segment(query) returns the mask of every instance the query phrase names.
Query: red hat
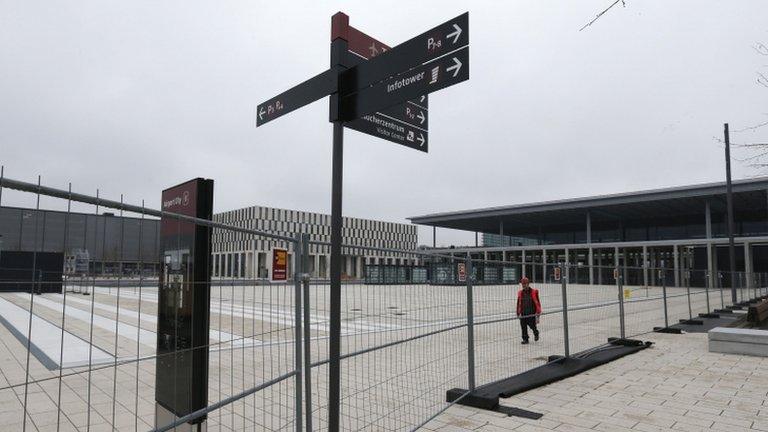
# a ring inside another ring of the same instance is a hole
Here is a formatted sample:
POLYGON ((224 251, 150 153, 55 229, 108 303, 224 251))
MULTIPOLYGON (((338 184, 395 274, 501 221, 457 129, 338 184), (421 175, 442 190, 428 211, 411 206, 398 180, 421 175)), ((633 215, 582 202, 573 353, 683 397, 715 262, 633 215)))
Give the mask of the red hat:
POLYGON ((529 283, 529 279, 525 276, 521 278, 520 281, 521 284, 529 283))

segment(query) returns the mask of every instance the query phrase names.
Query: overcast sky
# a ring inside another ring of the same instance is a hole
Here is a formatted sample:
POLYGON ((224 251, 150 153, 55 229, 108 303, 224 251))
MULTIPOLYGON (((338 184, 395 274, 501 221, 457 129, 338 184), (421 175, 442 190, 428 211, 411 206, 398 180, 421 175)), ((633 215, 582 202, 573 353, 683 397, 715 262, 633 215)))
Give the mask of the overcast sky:
MULTIPOLYGON (((308 1, 304 2, 246 1, 80 1, 58 2, 0 0, 0 162, 9 178, 33 181, 41 174, 45 185, 64 188, 71 180, 75 191, 106 196, 159 208, 160 190, 198 175, 214 179, 216 212, 255 204, 320 212, 330 212, 331 134, 327 98, 257 129, 255 125, 256 105, 329 67, 330 15, 341 10, 349 15, 351 25, 393 46, 463 12, 470 10, 470 80, 430 95, 430 151, 427 155, 347 129, 345 136, 344 215, 404 222, 406 217, 430 213, 724 180, 723 149, 715 140, 727 120, 734 130, 768 121, 768 89, 757 84, 758 71, 768 71, 768 59, 753 48, 758 41, 768 44, 768 1, 688 0, 626 0, 626 7, 617 6, 584 31, 578 30, 613 0, 503 1, 308 1)), ((473 234, 438 230, 438 245, 473 243, 473 234)), ((732 134, 733 142, 768 142, 768 127, 732 134)), ((734 162, 734 178, 760 174, 745 163, 734 162)), ((4 193, 3 204, 32 204, 27 196, 4 193)), ((420 229, 420 243, 431 243, 431 229, 420 229)))

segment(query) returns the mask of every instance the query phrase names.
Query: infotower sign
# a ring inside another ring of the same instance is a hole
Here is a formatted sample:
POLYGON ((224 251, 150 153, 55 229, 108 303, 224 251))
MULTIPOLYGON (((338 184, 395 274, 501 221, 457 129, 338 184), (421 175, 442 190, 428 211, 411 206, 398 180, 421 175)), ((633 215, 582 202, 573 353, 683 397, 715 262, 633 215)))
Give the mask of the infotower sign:
MULTIPOLYGON (((211 234, 210 228, 163 214, 161 221, 160 248, 161 258, 158 304, 155 423, 158 428, 207 405, 210 283, 210 267, 209 262, 211 234)), ((198 178, 162 191, 162 211, 204 219, 212 220, 213 180, 198 178)), ((206 416, 174 429, 184 431, 203 431, 206 416)))

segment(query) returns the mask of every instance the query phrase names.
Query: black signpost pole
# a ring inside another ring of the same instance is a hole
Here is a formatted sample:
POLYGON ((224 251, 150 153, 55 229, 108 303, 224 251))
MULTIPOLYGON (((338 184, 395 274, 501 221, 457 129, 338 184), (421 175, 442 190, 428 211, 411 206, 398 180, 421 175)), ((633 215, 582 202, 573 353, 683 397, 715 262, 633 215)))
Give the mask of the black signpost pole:
POLYGON ((333 124, 332 189, 331 222, 330 295, 329 385, 329 431, 338 431, 340 414, 340 355, 341 349, 340 332, 341 328, 340 321, 341 295, 341 257, 343 166, 343 125, 341 121, 337 121, 333 124))
MULTIPOLYGON (((341 105, 339 93, 330 96, 330 118, 333 123, 331 232, 330 283, 330 315, 329 338, 329 373, 328 430, 332 432, 338 432, 340 428, 341 372, 340 364, 341 342, 341 264, 342 222, 343 160, 343 137, 344 125, 340 118, 339 110, 341 105)), ((348 17, 343 14, 336 14, 332 18, 331 68, 343 67, 344 59, 348 46, 346 38, 348 25, 348 17)))

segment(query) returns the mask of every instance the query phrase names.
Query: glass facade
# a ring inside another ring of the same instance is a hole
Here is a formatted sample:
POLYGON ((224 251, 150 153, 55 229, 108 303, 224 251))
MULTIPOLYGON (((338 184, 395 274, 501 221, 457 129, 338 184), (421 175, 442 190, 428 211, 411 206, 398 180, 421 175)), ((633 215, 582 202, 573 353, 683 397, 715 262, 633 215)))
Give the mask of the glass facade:
POLYGON ((100 215, 41 210, 0 207, 0 250, 34 252, 62 252, 66 255, 72 255, 77 250, 86 250, 91 260, 100 261, 150 262, 154 263, 158 261, 158 237, 159 221, 154 219, 143 219, 113 216, 108 213, 100 215))
MULTIPOLYGON (((651 241, 698 239, 706 239, 706 221, 704 209, 700 214, 674 217, 659 217, 638 219, 606 220, 593 220, 591 228, 592 243, 636 242, 651 241)), ((540 233, 525 234, 521 233, 514 237, 505 236, 505 246, 576 244, 588 244, 585 215, 583 226, 573 227, 542 226, 540 233)), ((757 211, 736 211, 735 216, 735 237, 743 237, 768 236, 768 215, 764 208, 757 211)), ((712 212, 711 217, 712 238, 727 238, 726 214, 712 212)), ((502 246, 499 234, 483 234, 483 246, 502 246)))
POLYGON ((487 247, 512 246, 521 246, 538 244, 536 240, 534 239, 520 237, 502 236, 496 234, 482 233, 482 246, 487 247))

